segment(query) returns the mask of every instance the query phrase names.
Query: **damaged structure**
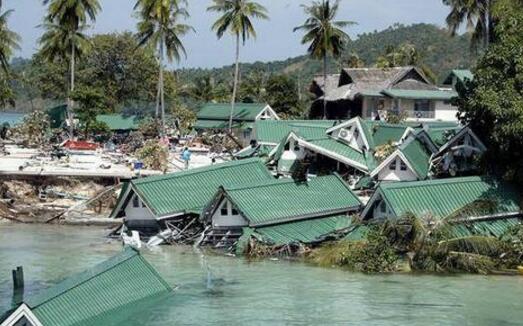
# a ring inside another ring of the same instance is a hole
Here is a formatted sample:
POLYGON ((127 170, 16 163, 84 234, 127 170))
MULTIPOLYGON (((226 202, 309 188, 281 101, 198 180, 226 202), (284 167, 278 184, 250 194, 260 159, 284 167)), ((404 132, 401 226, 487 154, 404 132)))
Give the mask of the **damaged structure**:
MULTIPOLYGON (((253 138, 253 134, 254 122, 262 120, 280 120, 275 111, 267 103, 236 103, 233 116, 233 123, 232 132, 243 146, 247 146, 253 138)), ((193 127, 196 131, 201 132, 217 130, 225 130, 229 128, 229 122, 231 111, 231 104, 211 103, 207 103, 200 108, 197 113, 197 121, 193 127)))
POLYGON ((246 239, 253 238, 262 243, 269 245, 281 245, 297 243, 309 245, 323 240, 330 235, 346 230, 350 225, 350 215, 358 213, 361 208, 362 204, 358 198, 338 175, 331 175, 300 182, 289 179, 264 181, 245 185, 222 185, 201 214, 201 219, 204 224, 210 226, 210 231, 206 232, 203 239, 203 243, 211 244, 216 247, 230 247, 237 243, 240 237, 243 237, 242 244, 246 239))
POLYGON ((485 177, 473 176, 424 181, 385 183, 380 184, 362 212, 362 219, 367 220, 376 220, 401 217, 407 214, 414 214, 416 217, 435 222, 445 219, 455 225, 454 230, 463 236, 472 234, 499 237, 510 227, 521 223, 523 214, 520 204, 521 194, 515 186, 501 181, 485 177))
POLYGON ((454 90, 440 88, 429 81, 419 69, 411 66, 406 67, 384 68, 346 68, 341 70, 340 74, 329 75, 325 86, 322 76, 315 77, 309 89, 316 97, 311 107, 310 114, 311 119, 323 116, 323 100, 327 100, 327 119, 345 119, 359 116, 369 119, 385 120, 389 114, 404 115, 410 120, 419 120, 428 121, 432 120, 457 121, 457 108, 450 103, 451 99, 458 95, 454 90))
POLYGON ((67 278, 53 286, 27 298, 17 304, 15 308, 0 317, 0 326, 45 326, 56 325, 67 326, 98 325, 115 325, 126 322, 135 314, 140 312, 172 294, 172 289, 169 285, 147 261, 134 249, 127 247, 121 253, 85 271, 67 278))
MULTIPOLYGON (((111 218, 122 218, 127 229, 136 230, 145 235, 155 234, 164 227, 167 221, 180 230, 184 229, 190 222, 192 226, 198 225, 197 220, 206 204, 212 199, 217 189, 225 182, 237 184, 249 184, 260 181, 272 180, 274 178, 259 158, 254 158, 245 160, 229 162, 175 173, 132 180, 123 188, 115 208, 111 214, 111 218)), ((197 231, 201 231, 198 227, 197 231)))

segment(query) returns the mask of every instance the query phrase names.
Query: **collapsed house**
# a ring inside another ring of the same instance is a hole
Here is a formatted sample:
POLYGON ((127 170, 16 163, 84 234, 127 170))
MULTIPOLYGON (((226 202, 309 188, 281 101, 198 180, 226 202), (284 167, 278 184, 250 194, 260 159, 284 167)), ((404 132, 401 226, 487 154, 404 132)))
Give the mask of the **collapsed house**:
POLYGON ((168 222, 174 224, 182 231, 190 222, 195 227, 198 218, 206 204, 212 199, 217 189, 225 182, 237 184, 249 184, 260 181, 272 180, 274 178, 259 158, 253 158, 239 161, 228 162, 191 170, 133 180, 124 186, 115 208, 111 214, 111 218, 123 218, 127 229, 136 230, 145 235, 155 234, 168 222))
POLYGON ((364 220, 380 220, 392 218, 398 218, 410 214, 433 223, 444 219, 455 225, 454 230, 459 235, 463 236, 476 234, 499 237, 512 226, 522 223, 521 194, 516 187, 507 183, 485 177, 474 176, 422 181, 389 183, 385 182, 380 183, 361 215, 364 220))
MULTIPOLYGON (((243 146, 247 146, 253 138, 253 130, 255 121, 268 120, 280 120, 275 111, 268 104, 262 103, 236 103, 235 106, 232 119, 233 120, 232 131, 238 140, 243 146)), ((200 108, 197 113, 197 120, 193 127, 196 131, 200 132, 222 130, 227 130, 229 127, 229 122, 231 111, 231 104, 207 103, 200 108)))
POLYGON ((418 68, 409 66, 405 67, 385 68, 343 68, 340 74, 329 75, 324 86, 323 76, 318 76, 313 80, 310 90, 316 97, 311 107, 310 114, 311 118, 323 117, 323 107, 324 99, 327 103, 327 119, 345 119, 359 116, 370 119, 384 120, 389 114, 404 115, 409 119, 414 120, 433 121, 437 120, 448 121, 456 121, 457 108, 450 103, 451 99, 458 95, 454 90, 442 89, 430 82, 418 68))
POLYGON ((283 138, 287 136, 291 131, 322 136, 325 129, 335 126, 337 122, 336 120, 260 120, 255 122, 254 133, 254 140, 251 144, 234 155, 238 158, 244 158, 256 156, 262 157, 267 156, 279 145, 283 138))
POLYGON ((104 124, 108 127, 111 132, 118 134, 127 134, 133 131, 138 130, 142 119, 135 115, 113 114, 101 114, 96 116, 96 121, 104 124))
POLYGON ((272 245, 281 245, 295 243, 310 244, 322 241, 330 235, 347 229, 350 225, 350 219, 349 215, 358 213, 363 205, 344 181, 337 175, 313 178, 307 181, 297 182, 290 179, 278 180, 269 180, 243 185, 222 185, 203 211, 200 217, 203 223, 211 227, 210 231, 205 233, 203 243, 211 244, 217 247, 229 247, 235 244, 240 237, 248 238, 252 237, 265 244, 272 245))
POLYGON ((339 173, 354 187, 364 178, 379 181, 412 181, 448 175, 460 175, 470 173, 476 170, 479 157, 485 152, 486 148, 470 128, 460 126, 455 123, 443 123, 439 122, 390 124, 378 121, 364 120, 357 117, 330 128, 304 128, 289 132, 276 148, 270 152, 268 161, 280 175, 298 177, 303 174, 312 175, 325 175, 334 171, 339 173))
POLYGON ((151 265, 134 249, 127 247, 119 254, 85 271, 67 278, 53 286, 27 298, 20 302, 15 309, 5 314, 0 320, 2 326, 36 326, 59 325, 63 326, 102 325, 114 325, 125 323, 134 315, 140 312, 172 294, 172 289, 151 265))

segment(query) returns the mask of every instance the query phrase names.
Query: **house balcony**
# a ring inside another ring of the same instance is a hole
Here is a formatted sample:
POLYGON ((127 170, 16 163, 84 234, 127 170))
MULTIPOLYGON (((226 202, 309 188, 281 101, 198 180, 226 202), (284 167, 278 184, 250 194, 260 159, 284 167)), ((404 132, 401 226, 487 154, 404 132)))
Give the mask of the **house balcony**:
POLYGON ((435 111, 424 111, 406 110, 402 110, 401 112, 406 115, 407 119, 435 119, 435 111))

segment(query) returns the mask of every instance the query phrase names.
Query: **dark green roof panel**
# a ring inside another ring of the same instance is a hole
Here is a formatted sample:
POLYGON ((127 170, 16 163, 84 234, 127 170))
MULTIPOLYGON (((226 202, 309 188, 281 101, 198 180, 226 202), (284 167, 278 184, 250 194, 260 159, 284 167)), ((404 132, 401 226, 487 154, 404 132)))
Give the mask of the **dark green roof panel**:
MULTIPOLYGON (((207 103, 201 107, 197 113, 197 117, 200 121, 201 119, 208 120, 219 120, 228 121, 230 116, 231 107, 231 103, 207 103)), ((233 120, 240 121, 255 121, 255 119, 268 105, 264 103, 236 103, 234 112, 233 116, 233 120)))

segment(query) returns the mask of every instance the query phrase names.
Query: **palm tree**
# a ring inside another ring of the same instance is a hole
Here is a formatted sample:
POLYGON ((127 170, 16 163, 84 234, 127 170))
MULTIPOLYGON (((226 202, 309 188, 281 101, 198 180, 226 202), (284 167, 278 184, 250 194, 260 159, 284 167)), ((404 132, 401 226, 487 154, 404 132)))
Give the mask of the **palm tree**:
POLYGON ((82 32, 86 29, 88 21, 94 22, 96 19, 96 15, 102 8, 97 0, 43 0, 43 4, 48 6, 48 12, 43 25, 46 31, 40 40, 45 56, 48 60, 53 61, 57 58, 68 58, 70 62, 70 87, 67 101, 68 117, 70 129, 70 137, 73 137, 73 120, 72 111, 73 103, 71 99, 71 94, 74 90, 75 86, 75 70, 76 58, 82 54, 87 49, 87 40, 85 36, 82 32))
POLYGON ((206 10, 224 14, 213 23, 212 29, 216 32, 219 39, 222 38, 226 31, 230 31, 235 36, 236 46, 235 67, 233 91, 231 102, 231 108, 229 120, 229 132, 232 133, 232 125, 237 93, 238 89, 239 71, 240 39, 244 45, 248 37, 256 38, 256 32, 250 18, 268 19, 267 11, 265 7, 255 2, 248 0, 213 0, 214 4, 206 10))
POLYGON ((9 29, 7 23, 8 20, 13 11, 14 10, 8 10, 1 14, 2 5, 2 1, 0 0, 0 64, 3 71, 7 74, 9 73, 9 61, 14 51, 20 48, 19 45, 20 37, 14 32, 9 29))
POLYGON ((466 23, 467 29, 472 32, 472 39, 471 46, 473 49, 477 49, 478 45, 488 46, 492 39, 493 35, 494 21, 492 15, 492 10, 495 0, 443 0, 444 4, 451 7, 451 10, 446 19, 446 21, 452 36, 455 36, 460 26, 464 23, 466 23))
POLYGON ((355 22, 347 21, 335 21, 338 12, 340 0, 335 0, 331 7, 330 0, 324 0, 320 1, 313 1, 310 6, 303 6, 305 13, 309 16, 303 25, 294 28, 294 31, 303 30, 305 34, 302 39, 302 44, 309 44, 308 53, 314 58, 323 60, 324 95, 323 100, 323 118, 327 119, 327 102, 326 97, 327 91, 326 87, 327 73, 327 57, 329 54, 336 58, 339 58, 345 46, 346 42, 350 40, 349 36, 341 29, 355 24, 355 22))
POLYGON ((178 0, 138 0, 135 6, 135 10, 138 10, 141 21, 138 24, 138 31, 137 38, 140 46, 151 45, 158 48, 159 68, 159 76, 156 105, 156 118, 158 118, 160 107, 161 107, 162 130, 165 131, 165 107, 164 84, 164 58, 166 54, 168 61, 179 61, 182 55, 186 56, 186 51, 181 41, 181 37, 194 30, 191 26, 185 24, 181 24, 180 20, 189 17, 187 10, 180 5, 187 4, 185 0, 180 1, 178 0))

